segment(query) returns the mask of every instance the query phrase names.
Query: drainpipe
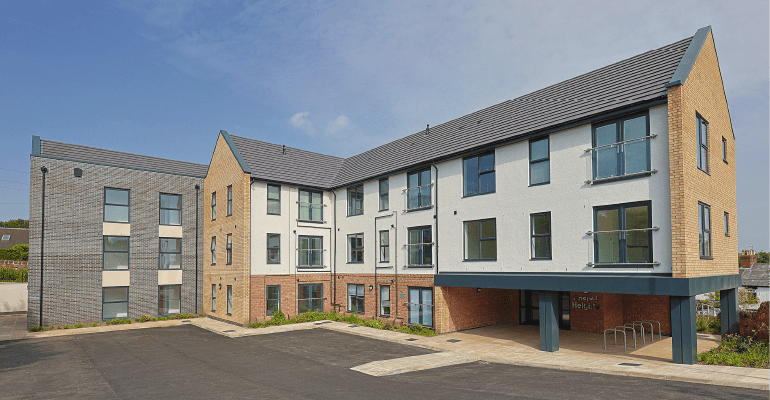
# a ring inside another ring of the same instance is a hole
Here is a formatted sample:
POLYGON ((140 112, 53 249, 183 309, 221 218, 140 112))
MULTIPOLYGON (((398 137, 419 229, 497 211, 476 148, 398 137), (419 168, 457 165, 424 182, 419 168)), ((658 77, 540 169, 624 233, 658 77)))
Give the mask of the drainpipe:
POLYGON ((336 191, 332 190, 332 193, 334 197, 333 208, 333 216, 334 220, 333 225, 333 236, 334 258, 332 262, 332 282, 333 294, 332 307, 336 313, 337 301, 337 287, 336 264, 336 257, 337 235, 337 223, 336 206, 337 200, 336 191))
MULTIPOLYGON (((395 221, 394 232, 394 250, 395 248, 394 257, 394 286, 396 298, 395 316, 394 319, 398 319, 398 307, 399 303, 398 290, 398 255, 399 249, 397 237, 398 231, 398 212, 394 210, 395 221)), ((393 308, 393 292, 391 292, 391 308, 393 308)))
POLYGON ((439 249, 438 218, 438 168, 433 161, 432 165, 436 172, 435 177, 435 199, 434 214, 435 238, 434 240, 436 248, 435 253, 435 274, 439 274, 439 249))
POLYGON ((40 288, 39 311, 39 326, 43 328, 43 299, 44 269, 43 265, 44 255, 44 238, 45 216, 45 198, 46 178, 46 174, 48 171, 47 167, 43 166, 40 169, 42 173, 42 183, 41 206, 41 234, 40 249, 41 253, 40 258, 40 288))
POLYGON ((195 187, 196 191, 196 212, 195 235, 195 311, 196 315, 200 310, 197 306, 198 306, 199 292, 198 294, 199 278, 199 272, 198 268, 199 260, 199 201, 199 195, 200 185, 196 183, 195 187))

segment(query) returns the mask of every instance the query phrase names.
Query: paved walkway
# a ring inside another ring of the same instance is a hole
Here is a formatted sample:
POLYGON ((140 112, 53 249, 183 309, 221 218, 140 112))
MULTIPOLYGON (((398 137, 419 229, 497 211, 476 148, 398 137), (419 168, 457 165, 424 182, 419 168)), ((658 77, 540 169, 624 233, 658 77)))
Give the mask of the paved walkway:
POLYGON ((0 341, 22 339, 26 337, 27 332, 26 323, 26 314, 5 314, 0 316, 0 341))

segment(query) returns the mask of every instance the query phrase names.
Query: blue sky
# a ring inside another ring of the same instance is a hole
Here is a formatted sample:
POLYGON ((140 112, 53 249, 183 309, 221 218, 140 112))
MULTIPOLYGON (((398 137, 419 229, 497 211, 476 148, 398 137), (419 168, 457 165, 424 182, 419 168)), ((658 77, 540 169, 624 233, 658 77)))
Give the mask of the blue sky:
POLYGON ((649 2, 568 1, 514 2, 477 1, 461 2, 304 2, 188 1, 142 2, 30 1, 0 0, 0 220, 28 217, 29 154, 32 134, 52 140, 208 164, 218 131, 345 157, 477 110, 693 35, 698 28, 712 24, 737 143, 739 247, 770 250, 768 199, 769 107, 768 2, 653 1, 649 2))

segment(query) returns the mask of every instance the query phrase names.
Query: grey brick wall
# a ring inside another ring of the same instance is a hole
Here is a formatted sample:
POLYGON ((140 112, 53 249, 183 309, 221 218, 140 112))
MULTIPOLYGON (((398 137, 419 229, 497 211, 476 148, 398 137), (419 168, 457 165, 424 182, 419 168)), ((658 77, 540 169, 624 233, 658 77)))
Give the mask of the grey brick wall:
MULTIPOLYGON (((30 181, 30 228, 29 297, 40 296, 40 250, 42 166, 47 166, 45 218, 43 317, 44 326, 102 321, 102 248, 104 187, 112 187, 130 189, 130 219, 131 225, 130 264, 129 317, 133 319, 144 314, 158 316, 159 192, 181 194, 183 203, 182 216, 183 235, 182 254, 183 283, 181 296, 183 313, 197 313, 201 306, 202 291, 203 229, 203 179, 177 175, 45 158, 33 156, 31 160, 30 181), (198 275, 196 280, 195 250, 196 184, 200 185, 198 221, 198 275), (81 178, 74 177, 73 168, 81 168, 84 174, 81 178), (195 291, 196 282, 198 287, 198 297, 196 302, 195 291)), ((37 326, 39 322, 39 301, 29 301, 28 326, 37 326)))

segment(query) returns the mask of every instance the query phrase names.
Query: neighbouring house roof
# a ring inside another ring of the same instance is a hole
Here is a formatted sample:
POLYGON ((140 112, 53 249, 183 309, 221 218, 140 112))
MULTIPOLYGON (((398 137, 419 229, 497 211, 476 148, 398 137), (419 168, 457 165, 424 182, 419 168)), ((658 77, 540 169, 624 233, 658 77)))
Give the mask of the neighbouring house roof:
POLYGON ((17 244, 29 244, 29 228, 10 228, 0 227, 0 249, 6 249, 11 247, 17 244), (7 236, 8 236, 8 240, 2 240, 7 236))
POLYGON ((208 165, 165 159, 91 147, 45 140, 41 140, 39 136, 33 136, 33 142, 32 155, 49 158, 126 168, 205 178, 208 169, 208 165))
POLYGON ((741 276, 741 284, 745 287, 770 287, 770 264, 766 263, 754 263, 751 268, 746 269, 741 276))

